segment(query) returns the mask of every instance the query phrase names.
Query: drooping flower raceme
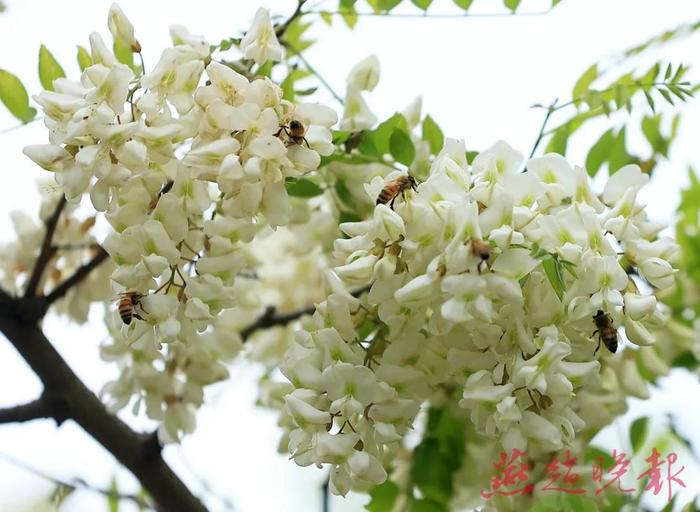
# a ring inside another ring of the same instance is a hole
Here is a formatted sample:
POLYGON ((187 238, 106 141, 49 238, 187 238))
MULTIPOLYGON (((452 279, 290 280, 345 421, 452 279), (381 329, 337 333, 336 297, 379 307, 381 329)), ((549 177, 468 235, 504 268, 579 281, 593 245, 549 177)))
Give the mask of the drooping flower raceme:
MULTIPOLYGON (((627 339, 638 346, 654 343, 649 329, 662 324, 665 315, 652 295, 644 295, 630 276, 632 269, 658 288, 673 282, 672 260, 677 248, 671 240, 656 237, 662 226, 649 221, 636 197, 648 178, 634 164, 623 168, 610 178, 600 198, 594 193, 585 169, 570 166, 560 155, 550 154, 529 160, 521 173, 522 155, 500 141, 467 164, 464 142, 449 140, 433 162, 427 179, 392 207, 378 203, 370 220, 340 225, 347 237, 335 241, 336 267, 326 275, 327 299, 318 306, 311 325, 298 333, 281 369, 291 385, 284 399, 289 451, 299 465, 330 464, 332 489, 341 495, 352 489, 366 489, 385 480, 387 462, 411 427, 421 404, 456 389, 478 433, 492 439, 506 451, 516 447, 536 457, 569 446, 587 425, 609 417, 605 406, 592 408, 595 394, 615 386, 641 397, 647 390, 630 358, 600 348, 593 315, 602 310, 617 327, 624 327, 627 339), (370 290, 364 297, 346 290, 370 290)), ((377 198, 386 181, 377 177, 365 186, 370 199, 377 198)))
MULTIPOLYGON (((79 82, 57 79, 53 91, 45 91, 34 98, 43 108, 51 144, 27 147, 24 152, 39 165, 52 172, 70 204, 78 203, 86 193, 97 211, 103 212, 112 229, 102 244, 116 266, 111 276, 115 297, 126 291, 137 295, 132 323, 125 326, 113 308, 107 318, 113 340, 102 350, 105 357, 118 360, 123 369, 118 379, 104 388, 114 408, 123 407, 136 395, 136 407, 143 403, 149 416, 163 421, 162 438, 169 441, 194 427, 193 409, 202 403, 202 387, 227 377, 225 364, 240 348, 241 309, 259 306, 243 279, 236 279, 252 262, 246 246, 262 228, 287 225, 291 213, 284 181, 317 169, 322 155, 333 151, 330 128, 337 120, 334 110, 315 104, 295 104, 282 99, 281 88, 268 78, 242 74, 211 58, 209 43, 179 26, 171 27, 173 46, 165 50, 156 65, 144 74, 118 62, 97 33, 90 36, 93 64, 85 69, 79 82), (303 144, 290 137, 289 125, 294 120, 306 129, 303 144)), ((241 50, 259 64, 280 58, 279 45, 267 12, 262 10, 241 43, 241 50)), ((112 6, 108 24, 115 38, 135 51, 141 51, 132 27, 119 7, 112 6)))

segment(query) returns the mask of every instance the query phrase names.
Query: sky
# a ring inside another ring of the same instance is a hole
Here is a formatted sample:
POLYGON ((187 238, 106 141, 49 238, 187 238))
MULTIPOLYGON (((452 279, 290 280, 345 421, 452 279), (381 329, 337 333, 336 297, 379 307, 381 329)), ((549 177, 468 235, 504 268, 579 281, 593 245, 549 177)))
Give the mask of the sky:
MULTIPOLYGON (((447 136, 465 139, 469 149, 482 149, 501 139, 528 154, 543 118, 543 110, 529 108, 536 103, 549 104, 554 98, 569 99, 573 83, 592 62, 613 60, 622 50, 665 30, 700 17, 700 5, 694 0, 565 0, 548 15, 429 19, 362 17, 352 32, 337 18, 331 28, 319 21, 312 33, 322 42, 308 51, 307 58, 342 95, 345 77, 354 64, 368 55, 377 55, 381 63, 381 83, 366 99, 381 120, 405 107, 419 95, 425 110, 438 122, 447 136)), ((255 381, 261 369, 239 362, 232 370, 233 379, 211 391, 207 405, 199 412, 197 432, 164 452, 167 459, 196 491, 202 491, 202 478, 217 493, 231 500, 238 511, 320 511, 324 471, 300 467, 275 452, 279 435, 274 414, 254 407, 255 381)), ((133 492, 137 483, 105 451, 69 421, 58 429, 48 420, 29 424, 0 426, 0 510, 31 510, 33 501, 51 492, 52 485, 7 461, 7 455, 62 478, 80 477, 105 488, 116 474, 120 489, 133 492)), ((39 44, 46 44, 72 78, 77 78, 76 44, 86 45, 89 32, 97 30, 107 38, 106 18, 110 0, 76 1, 5 0, 7 10, 0 15, 0 67, 20 76, 32 94, 41 90, 36 70, 39 44)), ((119 3, 134 24, 148 67, 154 64, 168 39, 168 25, 179 23, 215 42, 246 30, 259 1, 123 1, 119 3)), ((48 177, 21 154, 22 146, 46 142, 46 133, 41 120, 15 130, 16 121, 0 107, 0 171, 7 181, 0 188, 0 243, 14 238, 9 212, 22 209, 35 216, 38 196, 37 181, 48 177)), ((680 136, 667 163, 663 162, 646 194, 651 216, 670 222, 691 162, 699 163, 696 138, 700 130, 700 110, 697 102, 686 107, 680 136)), ((105 335, 97 309, 85 326, 72 325, 62 318, 48 317, 43 327, 77 373, 96 392, 117 370, 98 359, 98 344, 105 335)), ((631 401, 631 412, 602 439, 611 447, 626 443, 627 426, 635 416, 668 410, 678 415, 681 428, 691 433, 700 423, 700 413, 688 409, 686 399, 699 391, 697 380, 679 373, 661 380, 660 388, 647 402, 631 401)), ((0 339, 0 407, 34 399, 41 391, 38 381, 8 343, 0 339)), ((671 46, 650 57, 698 65, 700 51, 699 36, 671 46)), ((105 499, 83 491, 67 499, 62 510, 106 510, 105 499)), ((595 125, 575 140, 568 156, 573 163, 583 164, 586 149, 601 132, 595 125)), ((332 512, 359 510, 366 496, 333 499, 332 512)), ((474 0, 474 13, 504 12, 500 1, 474 0)), ((288 15, 294 7, 294 1, 270 0, 265 5, 275 14, 288 15)), ((544 11, 550 3, 542 0, 522 0, 522 12, 544 11)), ((431 12, 454 12, 450 0, 435 0, 431 12)), ((338 106, 327 92, 319 89, 316 99, 338 106)), ((641 136, 632 132, 629 149, 642 147, 641 136)), ((125 413, 124 417, 138 427, 148 426, 125 413)), ((216 499, 209 501, 213 511, 224 509, 216 499)), ((698 468, 689 467, 695 478, 700 483, 698 468)), ((418 12, 409 6, 401 12, 418 12)))

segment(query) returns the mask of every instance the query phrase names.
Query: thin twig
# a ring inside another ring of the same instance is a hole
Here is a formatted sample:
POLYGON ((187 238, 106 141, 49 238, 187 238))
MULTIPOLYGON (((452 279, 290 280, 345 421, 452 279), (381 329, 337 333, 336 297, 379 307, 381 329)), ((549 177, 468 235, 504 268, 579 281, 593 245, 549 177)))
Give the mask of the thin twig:
POLYGON ((31 123, 40 120, 44 118, 43 116, 38 116, 26 122, 13 126, 8 127, 1 130, 0 131, 0 135, 2 135, 16 130, 25 127, 31 123))
POLYGON ((344 101, 341 96, 337 93, 329 83, 308 61, 303 55, 302 53, 295 49, 292 45, 285 41, 280 42, 289 49, 294 56, 298 57, 301 62, 302 62, 309 72, 311 72, 319 81, 331 94, 335 100, 342 105, 344 105, 344 101))
POLYGON ((558 101, 558 97, 550 104, 548 108, 539 131, 537 138, 534 144, 530 153, 529 158, 533 157, 544 135, 546 128, 548 122, 552 114, 556 109, 556 105, 558 101))
POLYGON ((71 276, 58 286, 45 297, 46 306, 50 305, 57 300, 62 297, 74 286, 78 284, 87 277, 90 272, 108 258, 108 254, 100 245, 99 251, 90 261, 82 266, 71 276))
MULTIPOLYGON (((256 331, 273 327, 286 325, 304 316, 313 314, 316 308, 316 305, 312 305, 286 313, 280 314, 276 314, 276 308, 272 307, 268 307, 262 315, 254 322, 245 328, 241 330, 240 335, 244 343, 256 331)), ((350 293, 352 296, 357 297, 370 290, 371 285, 367 285, 350 293)))
POLYGON ((340 15, 345 15, 390 18, 441 19, 486 18, 511 17, 542 16, 549 13, 551 9, 539 11, 523 12, 502 12, 480 13, 471 13, 467 12, 459 13, 430 13, 426 12, 420 13, 412 13, 378 12, 366 11, 362 12, 342 11, 327 11, 319 9, 306 11, 302 14, 323 14, 335 16, 340 15))
POLYGON ((46 230, 40 251, 27 285, 24 297, 30 297, 34 296, 36 292, 43 273, 47 265, 53 254, 51 247, 53 236, 60 216, 66 204, 66 197, 62 195, 53 213, 46 223, 46 230))
POLYGON ((77 477, 69 481, 55 477, 16 458, 0 452, 0 459, 1 459, 34 475, 51 482, 58 486, 73 488, 78 488, 112 498, 131 501, 141 508, 149 510, 155 510, 152 505, 137 495, 122 493, 106 489, 100 488, 88 483, 84 479, 77 477))

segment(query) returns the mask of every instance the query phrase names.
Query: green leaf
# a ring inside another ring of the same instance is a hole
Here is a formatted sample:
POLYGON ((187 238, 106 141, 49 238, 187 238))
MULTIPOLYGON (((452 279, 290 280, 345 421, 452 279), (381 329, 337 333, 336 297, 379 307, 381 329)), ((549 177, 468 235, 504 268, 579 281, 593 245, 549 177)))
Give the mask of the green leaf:
POLYGON ((399 487, 393 482, 387 479, 385 482, 372 488, 369 493, 371 500, 365 507, 369 512, 386 512, 391 510, 399 494, 399 487))
POLYGON ((55 58, 47 48, 42 44, 39 51, 39 75, 41 84, 45 90, 53 91, 53 81, 58 78, 64 78, 66 75, 63 69, 55 58))
POLYGON ((466 152, 467 160, 468 164, 471 165, 476 157, 478 156, 479 152, 477 151, 468 151, 466 152))
POLYGON ((341 16, 345 23, 351 30, 356 26, 358 18, 357 14, 354 8, 340 11, 341 16))
POLYGON ((410 512, 448 512, 448 509, 446 505, 427 499, 419 499, 413 501, 411 505, 410 512))
POLYGON ((19 79, 14 75, 4 70, 0 69, 0 99, 12 115, 24 123, 28 122, 34 118, 36 114, 36 109, 30 107, 28 94, 25 88, 19 79))
POLYGON ((626 139, 626 127, 623 126, 615 138, 609 149, 609 155, 608 159, 609 165, 609 171, 610 175, 614 174, 618 169, 627 164, 632 162, 632 157, 627 153, 625 141, 626 139))
POLYGON ((352 195, 346 185, 344 181, 340 179, 338 179, 335 184, 335 190, 337 194, 341 201, 347 205, 352 205, 352 195))
POLYGON ((664 137, 661 132, 661 115, 659 114, 652 117, 648 116, 645 116, 642 121, 641 127, 644 135, 651 146, 653 151, 666 157, 668 156, 669 142, 664 137))
POLYGON ((465 11, 468 11, 471 6, 473 2, 473 0, 453 0, 456 5, 465 11))
POLYGON ((321 11, 320 14, 321 19, 329 26, 332 26, 333 17, 332 13, 331 13, 327 11, 321 11))
POLYGON ((565 287, 563 275, 563 269, 561 264, 557 259, 553 258, 545 259, 542 262, 543 268, 548 279, 558 298, 562 301, 565 290, 565 287))
POLYGON ((114 476, 111 481, 109 490, 111 494, 107 497, 108 501, 109 512, 118 512, 119 508, 119 500, 118 495, 119 491, 117 482, 114 476))
POLYGON ((384 11, 389 11, 391 10, 400 4, 402 0, 378 0, 376 4, 378 9, 384 11))
POLYGON ((423 10, 427 10, 432 3, 433 0, 411 0, 414 5, 423 10))
POLYGON ((54 506, 56 510, 59 510, 64 501, 76 490, 76 486, 74 486, 61 483, 56 485, 49 498, 49 502, 54 506))
POLYGON ((570 133, 569 124, 565 124, 556 130, 554 134, 548 143, 546 147, 546 152, 552 152, 557 153, 561 155, 565 155, 568 143, 568 141, 571 131, 570 133))
POLYGON ((444 142, 444 135, 440 128, 430 116, 427 114, 422 124, 422 139, 428 143, 432 154, 437 154, 442 149, 444 142))
POLYGON ((631 425, 630 430, 630 439, 634 454, 637 453, 643 445, 648 433, 649 417, 640 417, 634 421, 631 425))
POLYGON ((323 189, 313 182, 304 178, 287 178, 285 184, 287 192, 290 196, 308 198, 317 196, 323 193, 323 189))
POLYGON ((408 134, 408 126, 406 120, 402 114, 397 113, 377 126, 372 135, 374 146, 379 155, 383 155, 390 152, 390 139, 396 128, 408 134))
POLYGON ((572 94, 572 98, 574 99, 583 97, 588 90, 593 81, 598 77, 598 67, 597 63, 589 67, 579 78, 576 82, 573 89, 572 94))
POLYGON ((85 69, 93 64, 91 56, 87 49, 79 45, 77 55, 77 60, 81 71, 84 71, 85 69))
POLYGON ((358 222, 363 220, 360 216, 353 212, 341 212, 339 218, 339 223, 352 222, 358 222))
POLYGON ((412 164, 415 157, 415 147, 409 135, 405 132, 401 130, 395 129, 390 138, 390 152, 396 161, 408 166, 412 164))
POLYGON ((692 370, 696 369, 700 363, 693 353, 694 352, 687 351, 680 354, 674 358, 671 364, 672 367, 679 367, 686 368, 692 370))
POLYGON ((514 13, 517 9, 519 5, 521 0, 503 0, 504 5, 514 13))
POLYGON ((446 510, 445 506, 449 503, 454 492, 453 485, 453 476, 461 468, 464 457, 465 447, 465 428, 463 420, 453 417, 447 408, 431 408, 428 413, 428 423, 423 439, 415 449, 411 475, 412 481, 426 501, 431 501, 444 507, 436 510, 446 510))
POLYGON ((590 176, 595 176, 604 162, 606 161, 612 145, 615 139, 614 128, 609 128, 590 149, 587 155, 585 164, 587 171, 590 176))

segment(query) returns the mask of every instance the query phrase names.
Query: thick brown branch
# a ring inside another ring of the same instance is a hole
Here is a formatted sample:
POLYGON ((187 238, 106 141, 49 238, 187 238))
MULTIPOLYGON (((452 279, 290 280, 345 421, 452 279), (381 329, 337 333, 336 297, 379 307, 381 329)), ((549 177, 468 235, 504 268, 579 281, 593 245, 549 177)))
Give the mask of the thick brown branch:
MULTIPOLYGON (((268 307, 263 314, 254 322, 245 328, 241 330, 240 335, 244 343, 254 333, 259 330, 265 329, 277 326, 284 326, 304 316, 313 314, 316 308, 314 304, 313 305, 286 313, 276 313, 276 308, 272 307, 268 307)), ((351 292, 354 297, 358 297, 370 289, 372 285, 368 285, 351 292)))
POLYGON ((57 300, 62 297, 74 286, 78 284, 87 277, 90 272, 108 258, 108 253, 100 246, 96 255, 87 263, 82 266, 71 276, 53 290, 50 294, 46 296, 45 301, 47 307, 57 300))
POLYGON ((206 511, 205 507, 189 490, 164 461, 159 449, 154 449, 153 436, 136 432, 116 416, 108 412, 103 404, 83 383, 70 368, 37 325, 20 312, 26 301, 15 300, 0 290, 0 330, 14 346, 39 378, 52 399, 64 405, 67 418, 72 419, 136 476, 155 502, 158 509, 166 511, 206 511))
POLYGON ((50 407, 47 405, 46 401, 40 398, 31 402, 11 407, 0 409, 0 423, 7 423, 24 422, 39 419, 48 418, 52 416, 50 407))
POLYGON ((66 200, 65 196, 61 196, 55 210, 51 216, 47 221, 46 226, 46 230, 40 251, 27 285, 25 292, 25 297, 32 297, 36 292, 44 271, 53 254, 52 245, 53 236, 61 214, 66 204, 66 200))

